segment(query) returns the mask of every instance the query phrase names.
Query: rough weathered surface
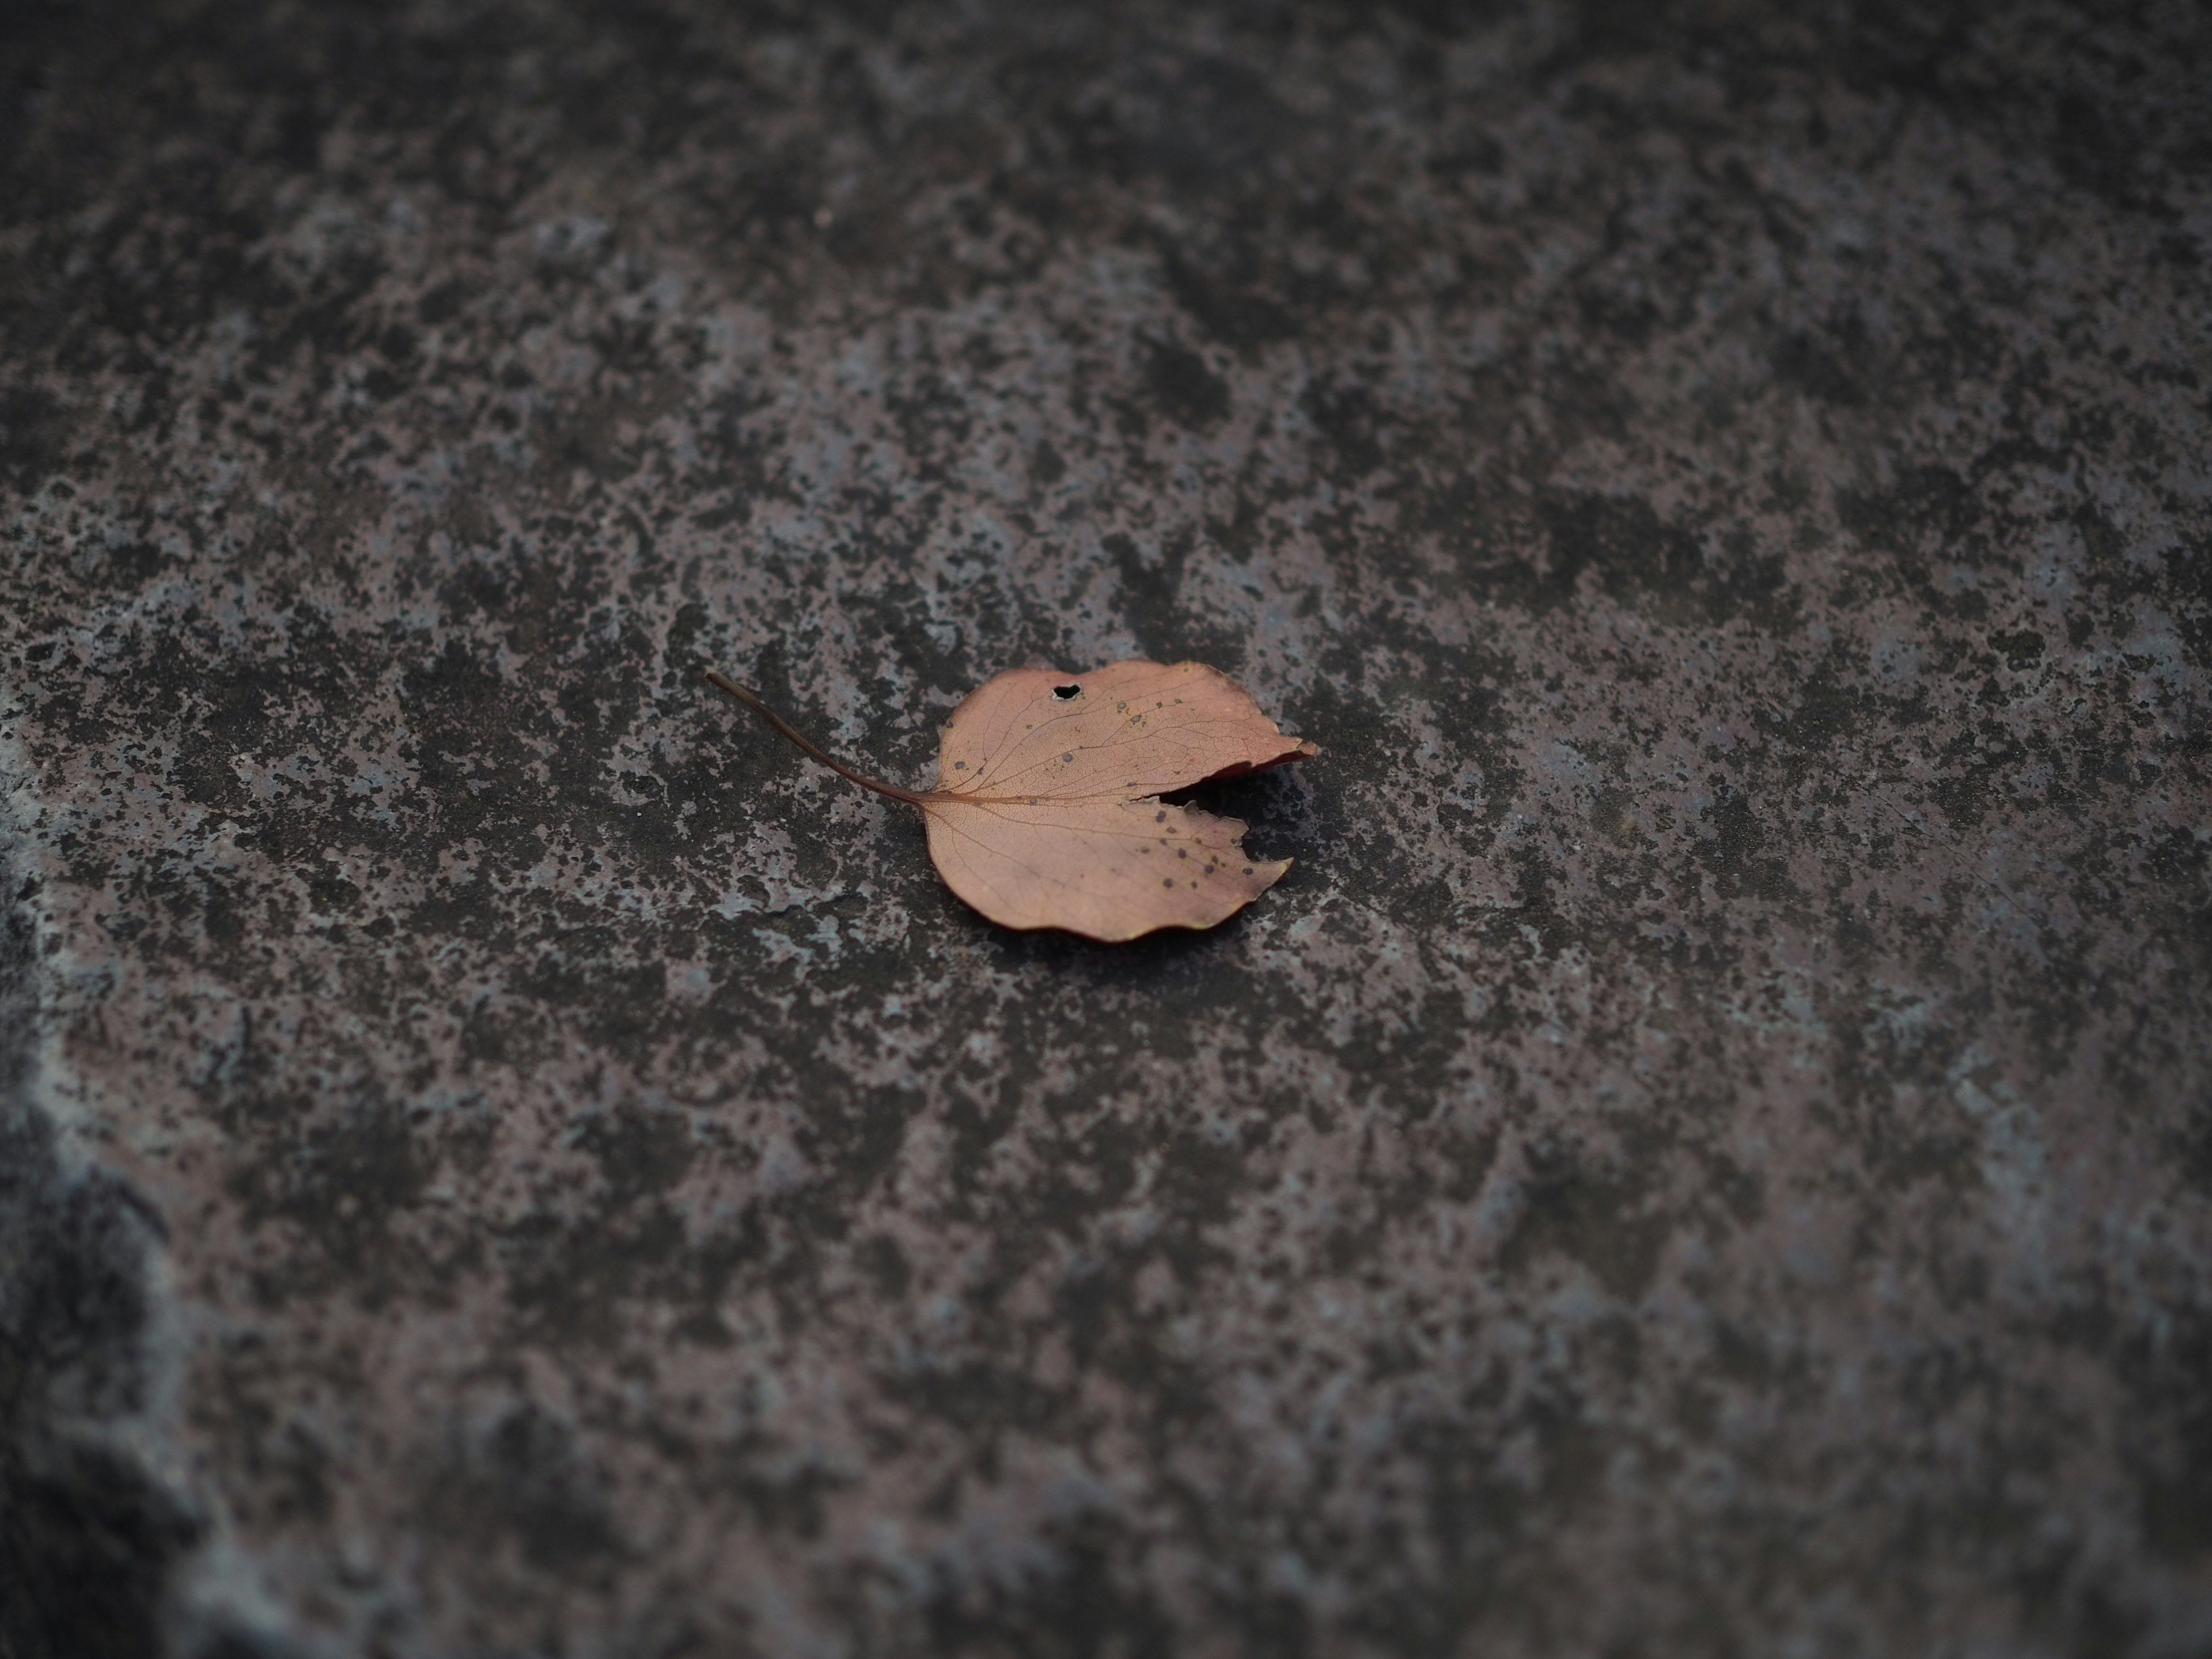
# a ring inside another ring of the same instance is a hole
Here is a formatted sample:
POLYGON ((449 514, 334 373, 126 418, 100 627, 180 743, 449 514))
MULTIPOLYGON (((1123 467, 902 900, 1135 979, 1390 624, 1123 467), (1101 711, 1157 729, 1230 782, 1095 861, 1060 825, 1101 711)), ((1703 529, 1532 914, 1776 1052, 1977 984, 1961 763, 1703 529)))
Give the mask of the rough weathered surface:
POLYGON ((2200 1655, 2212 1650, 2212 40, 2201 5, 1397 8, 300 4, 26 6, 7 25, 0 349, 8 930, 0 958, 0 1650, 14 1659, 219 1655, 2200 1655), (742 675, 856 763, 921 782, 945 711, 994 671, 1140 654, 1218 664, 1322 754, 1225 796, 1287 879, 1219 931, 1115 948, 994 931, 945 892, 913 815, 830 780, 699 687, 707 665, 742 675))

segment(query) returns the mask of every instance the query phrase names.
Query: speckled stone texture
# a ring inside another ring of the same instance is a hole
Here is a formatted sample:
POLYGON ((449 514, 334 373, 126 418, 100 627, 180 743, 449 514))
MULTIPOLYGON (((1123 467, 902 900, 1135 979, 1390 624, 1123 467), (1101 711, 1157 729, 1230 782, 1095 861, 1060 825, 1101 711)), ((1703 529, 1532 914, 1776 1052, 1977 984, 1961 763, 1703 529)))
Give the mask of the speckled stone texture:
POLYGON ((7 23, 0 236, 0 1654, 6 1659, 845 1659, 905 1656, 2198 1657, 2212 1640, 2212 15, 2197 4, 1354 6, 124 3, 23 3, 7 23), (837 752, 899 781, 927 779, 942 715, 994 671, 1146 655, 1220 665, 1320 756, 1212 795, 1291 875, 1222 929, 1115 947, 994 930, 944 890, 914 813, 837 782, 701 687, 709 665, 750 679, 837 752))

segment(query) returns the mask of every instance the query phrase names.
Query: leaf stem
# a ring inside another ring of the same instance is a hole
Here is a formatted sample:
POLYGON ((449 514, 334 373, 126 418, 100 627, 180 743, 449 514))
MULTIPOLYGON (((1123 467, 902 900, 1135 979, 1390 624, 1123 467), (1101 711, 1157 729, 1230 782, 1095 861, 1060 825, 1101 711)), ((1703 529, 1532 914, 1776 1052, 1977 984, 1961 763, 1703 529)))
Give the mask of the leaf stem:
POLYGON ((878 794, 919 806, 926 804, 925 794, 870 778, 831 757, 771 708, 757 694, 716 671, 709 670, 705 674, 707 680, 755 713, 804 753, 854 784, 878 794))

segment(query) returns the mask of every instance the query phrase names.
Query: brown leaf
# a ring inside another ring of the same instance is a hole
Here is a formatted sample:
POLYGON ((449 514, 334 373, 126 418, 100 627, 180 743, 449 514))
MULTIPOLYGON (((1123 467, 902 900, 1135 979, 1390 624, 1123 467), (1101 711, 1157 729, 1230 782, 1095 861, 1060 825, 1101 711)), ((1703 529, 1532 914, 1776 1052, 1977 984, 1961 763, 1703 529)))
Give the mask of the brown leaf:
POLYGON ((944 726, 936 789, 912 792, 864 777, 819 750, 744 688, 716 673, 708 678, 848 780, 922 809, 933 860, 953 891, 989 919, 1016 928, 1059 927, 1103 940, 1125 940, 1164 927, 1211 927, 1272 886, 1291 861, 1250 859, 1238 846, 1244 823, 1158 800, 1158 795, 1316 753, 1314 743, 1283 734, 1240 687, 1218 671, 1194 662, 1166 665, 1139 659, 1074 675, 1036 669, 1009 670, 975 690, 944 726))

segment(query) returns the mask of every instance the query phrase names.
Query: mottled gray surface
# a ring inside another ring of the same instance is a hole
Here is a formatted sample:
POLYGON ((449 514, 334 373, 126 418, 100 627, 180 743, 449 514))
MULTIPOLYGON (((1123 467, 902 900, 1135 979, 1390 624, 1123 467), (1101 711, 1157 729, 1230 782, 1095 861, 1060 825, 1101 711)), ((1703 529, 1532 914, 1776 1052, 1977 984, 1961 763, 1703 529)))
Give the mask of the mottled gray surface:
POLYGON ((0 984, 0 1656, 2205 1656, 2212 1633, 2212 28, 2196 4, 1370 8, 151 3, 21 8, 1 31, 0 485, 7 922, 0 984), (750 678, 835 749, 897 780, 925 779, 942 714, 992 671, 1146 654, 1218 664, 1322 755, 1225 795, 1291 876, 1218 933, 1113 948, 994 931, 942 890, 912 813, 836 782, 699 689, 708 664, 750 678))

